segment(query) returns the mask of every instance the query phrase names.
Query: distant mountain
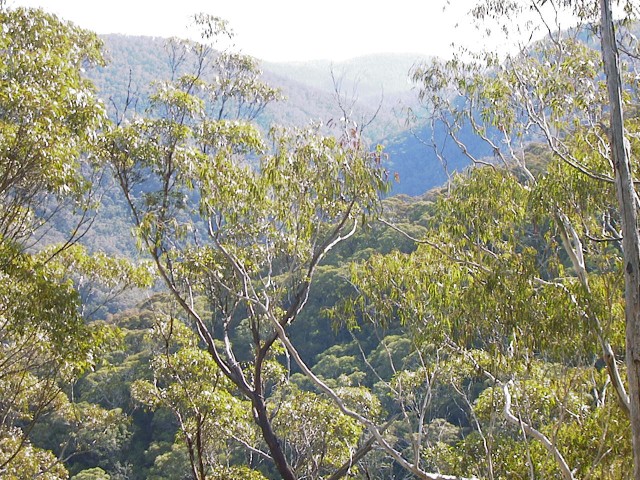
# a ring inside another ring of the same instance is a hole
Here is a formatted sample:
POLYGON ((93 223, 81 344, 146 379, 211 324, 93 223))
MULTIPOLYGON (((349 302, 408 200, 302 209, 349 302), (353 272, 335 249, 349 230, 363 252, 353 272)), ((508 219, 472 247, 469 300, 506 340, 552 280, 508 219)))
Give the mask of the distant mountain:
MULTIPOLYGON (((366 56, 340 62, 319 61, 278 63, 262 62, 263 75, 266 82, 281 89, 287 100, 270 104, 258 121, 265 128, 274 123, 288 125, 304 125, 312 121, 326 122, 339 120, 342 114, 338 104, 337 91, 345 105, 350 107, 351 118, 359 123, 372 121, 365 130, 365 136, 372 145, 382 144, 387 147, 389 169, 392 176, 396 173, 400 181, 394 183, 392 193, 418 195, 446 181, 447 176, 433 150, 425 146, 411 133, 407 131, 404 120, 406 107, 417 107, 417 96, 409 79, 409 71, 416 63, 429 59, 413 55, 380 54, 366 56)), ((150 84, 154 81, 171 79, 165 38, 116 35, 102 36, 108 65, 87 72, 113 115, 122 110, 128 93, 133 93, 138 102, 129 107, 141 112, 145 109, 150 84)), ((469 162, 458 152, 450 148, 446 153, 452 157, 448 160, 450 170, 463 168, 469 162)), ((418 127, 419 137, 432 138, 427 127, 418 127)))
POLYGON ((308 108, 312 118, 327 119, 321 115, 333 115, 338 114, 336 95, 340 95, 346 104, 353 104, 353 119, 359 122, 367 122, 377 113, 375 120, 365 130, 368 139, 375 143, 380 143, 382 139, 404 131, 404 111, 408 106, 415 107, 417 103, 417 96, 409 79, 410 69, 418 62, 427 61, 428 57, 406 54, 380 54, 363 56, 340 62, 321 61, 276 63, 263 61, 264 76, 267 81, 282 88, 293 109, 308 108), (301 92, 304 96, 312 93, 315 106, 299 101, 301 92), (318 102, 329 102, 324 108, 318 102))
MULTIPOLYGON (((388 156, 387 167, 395 179, 392 188, 392 194, 404 194, 412 196, 421 195, 430 190, 443 185, 448 181, 450 176, 467 168, 471 163, 469 157, 465 156, 441 125, 434 134, 429 125, 424 125, 412 131, 405 131, 384 139, 381 143, 385 146, 385 151, 388 156), (431 144, 432 138, 435 138, 438 146, 438 155, 431 144)), ((493 154, 491 148, 474 133, 467 124, 457 133, 458 137, 465 145, 470 153, 477 158, 487 158, 493 154)))
POLYGON ((262 67, 267 71, 328 92, 334 92, 334 85, 331 72, 336 80, 343 82, 342 86, 346 93, 354 91, 361 100, 378 99, 385 95, 395 96, 409 93, 413 88, 408 76, 410 69, 419 62, 428 61, 429 57, 410 54, 378 54, 359 57, 340 62, 322 61, 276 63, 270 62, 264 62, 262 67))

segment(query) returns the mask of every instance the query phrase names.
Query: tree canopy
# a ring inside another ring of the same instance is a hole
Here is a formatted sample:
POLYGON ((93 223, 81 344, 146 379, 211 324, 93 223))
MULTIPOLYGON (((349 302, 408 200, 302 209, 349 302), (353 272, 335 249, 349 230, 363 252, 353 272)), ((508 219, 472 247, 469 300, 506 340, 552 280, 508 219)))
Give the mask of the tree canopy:
MULTIPOLYGON (((263 81, 257 60, 218 47, 218 40, 232 36, 226 20, 202 14, 193 19, 202 41, 169 40, 166 47, 169 77, 151 84, 148 108, 138 110, 133 89, 116 98, 111 119, 82 70, 103 61, 99 38, 40 10, 0 8, 0 367, 0 475, 4 478, 218 479, 241 478, 416 478, 449 480, 479 478, 636 478, 640 469, 640 407, 637 344, 639 245, 634 151, 638 146, 635 2, 621 2, 625 21, 611 21, 611 2, 523 1, 474 3, 472 19, 496 36, 508 26, 529 32, 534 18, 546 33, 542 41, 524 42, 515 54, 464 51, 451 60, 415 65, 412 75, 427 123, 467 156, 473 166, 422 198, 387 197, 389 182, 384 147, 366 143, 366 123, 355 123, 338 95, 342 120, 287 127, 260 122, 268 104, 283 100, 280 92, 263 81), (139 252, 132 258, 114 257, 82 243, 104 198, 123 207, 139 252), (136 287, 144 288, 145 298, 135 308, 106 315, 102 302, 136 287), (573 15, 579 26, 563 31, 554 23, 562 12, 573 15), (466 146, 470 134, 486 145, 482 157, 466 146)), ((445 165, 448 151, 429 138, 445 165)))

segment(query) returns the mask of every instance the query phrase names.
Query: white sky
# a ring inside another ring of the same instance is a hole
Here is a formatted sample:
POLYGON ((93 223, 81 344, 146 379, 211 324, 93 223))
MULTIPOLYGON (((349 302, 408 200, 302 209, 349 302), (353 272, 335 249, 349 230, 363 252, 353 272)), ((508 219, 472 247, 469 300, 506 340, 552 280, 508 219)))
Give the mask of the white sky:
POLYGON ((235 44, 242 52, 264 60, 279 61, 324 59, 337 61, 369 53, 413 53, 443 56, 449 56, 451 40, 474 36, 473 30, 464 16, 472 0, 452 0, 449 9, 443 13, 444 0, 252 0, 6 0, 9 7, 25 6, 38 7, 100 34, 115 33, 156 36, 190 36, 187 27, 191 15, 202 12, 225 18, 236 33, 235 44))

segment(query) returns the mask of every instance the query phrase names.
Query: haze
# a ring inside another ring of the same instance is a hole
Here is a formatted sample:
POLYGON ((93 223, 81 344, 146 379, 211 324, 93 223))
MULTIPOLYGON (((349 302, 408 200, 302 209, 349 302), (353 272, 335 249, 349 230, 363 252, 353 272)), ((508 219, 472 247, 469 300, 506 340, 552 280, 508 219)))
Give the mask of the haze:
POLYGON ((277 61, 304 61, 318 59, 341 60, 371 53, 414 53, 446 57, 450 54, 452 38, 464 39, 474 35, 474 31, 463 18, 472 1, 457 0, 443 11, 446 0, 397 0, 393 2, 381 1, 345 0, 302 1, 298 0, 239 0, 227 1, 205 0, 182 0, 178 2, 159 2, 152 0, 113 0, 106 2, 79 0, 8 0, 7 5, 11 7, 23 6, 38 7, 100 34, 117 33, 133 35, 194 37, 194 31, 187 28, 190 16, 199 12, 209 13, 227 19, 236 34, 235 44, 242 52, 264 60, 277 61))

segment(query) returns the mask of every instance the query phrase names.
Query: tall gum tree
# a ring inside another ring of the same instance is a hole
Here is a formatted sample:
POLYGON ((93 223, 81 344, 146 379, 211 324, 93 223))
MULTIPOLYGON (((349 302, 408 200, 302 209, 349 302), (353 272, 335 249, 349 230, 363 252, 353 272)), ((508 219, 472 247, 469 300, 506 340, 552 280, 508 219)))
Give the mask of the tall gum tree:
MULTIPOLYGON (((246 72, 254 67, 250 59, 218 54, 196 44, 195 68, 169 83, 159 84, 152 101, 154 109, 147 118, 133 117, 124 120, 111 134, 107 145, 113 170, 127 198, 141 246, 151 255, 162 278, 200 336, 200 340, 220 370, 252 404, 252 412, 282 478, 296 478, 269 418, 265 370, 281 341, 304 372, 351 417, 366 425, 383 448, 404 468, 420 478, 458 478, 457 476, 426 472, 419 458, 408 460, 387 441, 373 422, 347 407, 335 393, 306 367, 287 337, 287 330, 305 304, 314 272, 325 253, 354 232, 362 216, 375 211, 382 182, 381 171, 376 168, 377 157, 364 151, 356 131, 346 127, 341 138, 322 137, 314 130, 283 131, 274 128, 267 142, 247 119, 275 94, 246 72), (210 71, 232 72, 229 63, 241 67, 237 74, 209 77, 210 71), (210 304, 206 315, 195 306, 203 295, 210 304)), ((555 153, 577 169, 583 166, 565 150, 564 137, 555 135, 560 127, 568 128, 571 112, 563 103, 566 86, 583 88, 588 95, 592 84, 582 84, 580 74, 590 70, 590 63, 566 54, 567 63, 559 62, 566 84, 559 86, 548 80, 559 76, 549 72, 535 84, 544 95, 537 104, 519 104, 532 122, 540 128, 555 153), (551 123, 545 121, 548 109, 558 114, 551 123)), ((587 273, 580 231, 564 209, 554 209, 553 223, 578 276, 579 288, 586 292, 595 282, 587 273)), ((480 85, 453 83, 463 89, 492 87, 493 99, 486 97, 485 120, 506 135, 506 164, 520 157, 507 148, 520 117, 497 100, 511 92, 499 83, 480 85)), ((557 443, 534 424, 512 414, 515 384, 496 377, 486 366, 478 365, 500 382, 505 419, 519 422, 523 432, 544 444, 567 479, 574 475, 557 443)), ((500 287, 504 294, 505 280, 524 281, 517 262, 503 264, 505 277, 489 276, 477 259, 490 260, 497 257, 488 235, 472 247, 474 255, 457 266, 477 268, 486 276, 478 286, 500 287)), ((598 337, 601 311, 580 307, 579 319, 588 321, 598 337)), ((627 404, 615 358, 607 364, 621 402, 627 404)), ((540 287, 564 293, 563 300, 573 300, 578 292, 540 278, 540 287)), ((582 171, 612 186, 611 177, 582 167, 582 171)), ((577 108, 586 108, 591 100, 586 96, 575 96, 577 108)), ((430 312, 416 303, 416 318, 429 318, 430 312)), ((516 67, 510 80, 521 87, 526 87, 516 67)), ((488 141, 492 141, 487 130, 476 124, 476 131, 488 141)), ((535 178, 522 162, 522 175, 530 182, 535 178)), ((607 337, 602 335, 601 349, 609 354, 607 337)), ((533 311, 520 297, 522 312, 533 311)), ((507 317, 510 309, 492 305, 507 317)), ((504 251, 507 260, 521 253, 504 251)), ((388 264, 379 268, 388 279, 388 264)), ((508 13, 512 1, 498 13, 508 13)), ((493 143, 499 156, 503 145, 493 143)), ((507 342, 499 352, 508 355, 507 342)), ((509 301, 508 297, 492 296, 496 300, 509 301)), ((479 227, 493 224, 490 218, 479 227)), ((477 121, 473 114, 466 121, 477 121)))
MULTIPOLYGON (((478 135, 493 147, 496 161, 519 168, 527 184, 535 188, 537 181, 528 169, 522 145, 538 138, 545 141, 550 152, 573 169, 577 178, 590 178, 595 184, 610 185, 618 200, 616 206, 600 206, 601 221, 588 228, 583 213, 559 199, 548 203, 560 240, 586 296, 585 303, 591 331, 598 337, 602 355, 621 407, 630 418, 635 478, 640 477, 638 366, 639 301, 637 204, 631 155, 634 146, 635 118, 625 122, 623 109, 637 97, 633 77, 619 59, 619 45, 627 54, 636 47, 627 43, 623 34, 616 37, 616 28, 624 25, 613 21, 612 3, 628 21, 634 18, 638 5, 631 1, 614 2, 608 1, 560 2, 544 1, 478 2, 471 12, 485 27, 492 22, 505 32, 521 33, 537 22, 545 34, 542 49, 532 48, 525 42, 520 53, 502 58, 489 54, 476 56, 476 62, 467 63, 455 58, 445 69, 429 68, 416 70, 414 78, 424 85, 422 93, 429 100, 432 111, 449 130, 451 137, 476 165, 485 161, 475 158, 457 135, 462 123, 469 123, 478 135), (590 267, 584 244, 598 241, 592 234, 594 226, 607 234, 602 239, 612 243, 620 242, 624 288, 626 371, 621 374, 608 335, 592 299, 596 295, 591 286, 594 268, 590 267), (585 44, 590 33, 600 35, 599 60, 591 53, 591 47, 585 44), (577 27, 571 31, 563 31, 557 22, 565 13, 570 15, 577 27), (442 72, 463 71, 468 73, 451 77, 442 72), (600 157, 600 167, 595 166, 590 159, 600 157), (598 74, 603 70, 605 81, 601 83, 598 74), (625 372, 629 393, 623 384, 625 372)), ((572 478, 571 471, 564 469, 564 478, 572 478)), ((627 62, 635 62, 632 52, 627 62)))
MULTIPOLYGON (((414 258, 397 255, 375 258, 355 271, 353 280, 361 295, 357 314, 382 324, 396 318, 411 326, 415 335, 446 344, 450 354, 469 364, 499 389, 487 389, 503 400, 492 406, 509 425, 519 427, 527 455, 522 460, 533 470, 547 466, 535 464, 528 438, 546 449, 563 479, 595 474, 589 468, 603 460, 596 451, 592 460, 576 453, 581 450, 557 432, 592 422, 612 407, 605 393, 613 385, 618 406, 615 423, 629 415, 634 440, 633 403, 639 401, 633 387, 632 353, 627 353, 627 370, 623 368, 621 351, 635 348, 633 307, 638 283, 630 277, 637 258, 632 244, 638 241, 634 212, 637 202, 631 178, 617 171, 627 163, 630 176, 634 173, 627 152, 634 147, 637 122, 633 117, 622 124, 622 107, 637 100, 633 69, 624 69, 616 60, 608 3, 535 1, 497 2, 479 2, 472 12, 485 29, 493 20, 508 37, 517 30, 526 31, 535 19, 545 33, 543 41, 522 44, 519 52, 501 57, 491 53, 464 52, 449 62, 416 69, 414 79, 422 86, 421 95, 434 122, 442 122, 452 139, 476 166, 487 166, 487 171, 455 182, 449 199, 435 206, 434 231, 417 242, 422 244, 414 258), (569 402, 546 420, 536 409, 525 410, 522 405, 541 401, 531 391, 549 388, 532 377, 538 368, 547 369, 546 376, 556 387, 562 383, 591 413, 571 426, 569 402), (491 158, 476 158, 458 134, 464 125, 470 125, 480 140, 489 144, 495 155, 491 158), (590 406, 588 374, 600 371, 590 358, 598 351, 606 370, 606 382, 593 381, 595 403, 590 406), (573 14, 582 28, 564 31, 556 23, 563 12, 573 14), (589 41, 594 33, 603 34, 601 47, 589 41), (613 139, 616 120, 619 139, 613 139), (534 358, 545 360, 535 367, 534 358), (486 352, 495 357, 487 363, 486 352), (512 400, 518 394, 520 407, 512 400), (607 43, 606 24, 611 33, 607 43), (602 81, 604 64, 607 81, 602 81)), ((486 457, 484 474, 491 478, 500 471, 495 457, 497 436, 480 431, 481 421, 477 423, 486 457)), ((630 476, 624 462, 612 461, 609 476, 630 476)), ((632 2, 621 2, 630 16, 636 7, 632 2)), ((619 34, 618 44, 627 38, 619 34)), ((616 437, 606 439, 613 446, 616 437)), ((481 405, 488 397, 476 399, 481 405)))
POLYGON ((278 93, 261 82, 255 59, 213 50, 212 43, 229 32, 223 20, 202 16, 196 19, 204 29, 205 43, 175 42, 171 44, 176 75, 174 81, 156 84, 149 115, 124 118, 106 139, 110 163, 128 203, 140 246, 151 256, 163 281, 199 336, 200 342, 219 370, 232 383, 234 390, 250 403, 253 418, 268 449, 268 455, 283 479, 294 479, 297 475, 286 456, 286 446, 276 433, 269 401, 272 395, 270 367, 282 352, 280 344, 307 301, 314 274, 323 257, 336 245, 350 236, 378 210, 380 193, 387 187, 379 153, 369 153, 356 130, 346 126, 340 138, 321 135, 317 127, 294 129, 273 127, 265 139, 252 120, 278 93), (196 306, 203 297, 207 306, 204 311, 196 306))
MULTIPOLYGON (((81 313, 82 305, 70 274, 83 262, 90 262, 83 249, 73 245, 86 227, 91 200, 91 177, 99 146, 98 135, 105 123, 104 108, 95 97, 92 86, 82 75, 83 68, 102 62, 100 41, 95 35, 38 10, 5 8, 5 1, 0 6, 0 152, 0 366, 0 476, 11 478, 37 476, 46 470, 52 478, 66 478, 62 457, 32 445, 30 435, 42 419, 56 410, 62 416, 91 419, 75 410, 63 389, 99 359, 99 350, 107 345, 109 330, 96 325, 88 325, 81 313), (75 227, 62 233, 66 239, 61 245, 42 246, 43 231, 53 228, 55 214, 77 212, 80 219, 75 227)), ((98 270, 107 268, 105 261, 93 263, 91 275, 99 276, 98 270)))
MULTIPOLYGON (((638 197, 634 185, 634 177, 631 164, 630 144, 626 138, 623 109, 623 96, 622 78, 619 65, 620 61, 616 44, 615 29, 611 9, 611 1, 600 0, 602 54, 609 98, 610 116, 610 145, 611 157, 616 179, 616 190, 618 197, 623 239, 623 249, 625 269, 625 301, 627 377, 629 385, 630 413, 633 446, 634 468, 634 478, 640 478, 640 354, 638 350, 640 346, 640 237, 637 220, 638 197)), ((632 2, 627 2, 627 8, 633 8, 632 2)))

